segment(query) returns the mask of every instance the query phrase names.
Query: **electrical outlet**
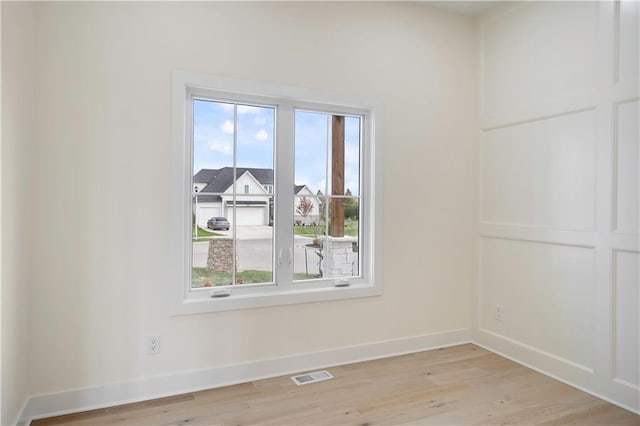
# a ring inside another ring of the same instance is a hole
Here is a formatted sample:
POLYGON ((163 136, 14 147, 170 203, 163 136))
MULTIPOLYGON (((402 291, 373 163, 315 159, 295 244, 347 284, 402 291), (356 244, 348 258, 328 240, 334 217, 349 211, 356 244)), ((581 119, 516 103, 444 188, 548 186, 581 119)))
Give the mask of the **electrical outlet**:
POLYGON ((501 321, 503 320, 504 308, 501 306, 496 306, 495 311, 495 320, 497 321, 501 321))
POLYGON ((147 344, 148 353, 151 354, 159 354, 160 352, 161 347, 160 345, 161 341, 160 336, 150 336, 148 340, 148 346, 147 344))

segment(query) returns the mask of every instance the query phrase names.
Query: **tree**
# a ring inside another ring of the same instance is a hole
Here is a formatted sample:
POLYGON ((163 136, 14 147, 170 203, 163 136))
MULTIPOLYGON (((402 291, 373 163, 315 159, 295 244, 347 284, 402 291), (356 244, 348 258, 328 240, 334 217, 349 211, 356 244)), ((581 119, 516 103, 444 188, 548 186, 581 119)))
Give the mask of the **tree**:
MULTIPOLYGON (((345 218, 358 219, 359 217, 359 204, 358 199, 354 198, 344 198, 344 212, 345 218)), ((353 196, 349 188, 345 192, 345 196, 353 196)))
POLYGON ((306 219, 312 212, 313 208, 313 204, 311 200, 305 196, 304 196, 300 198, 300 201, 298 207, 297 205, 296 211, 299 215, 303 217, 304 221, 305 225, 306 223, 306 219))

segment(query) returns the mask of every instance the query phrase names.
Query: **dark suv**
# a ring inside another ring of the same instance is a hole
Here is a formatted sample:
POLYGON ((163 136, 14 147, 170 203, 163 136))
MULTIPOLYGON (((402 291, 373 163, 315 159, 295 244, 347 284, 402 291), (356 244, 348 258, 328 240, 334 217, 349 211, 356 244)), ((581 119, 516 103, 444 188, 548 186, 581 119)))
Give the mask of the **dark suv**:
POLYGON ((207 221, 207 228, 214 230, 218 229, 223 230, 228 230, 230 226, 230 224, 228 220, 224 217, 213 217, 207 221))

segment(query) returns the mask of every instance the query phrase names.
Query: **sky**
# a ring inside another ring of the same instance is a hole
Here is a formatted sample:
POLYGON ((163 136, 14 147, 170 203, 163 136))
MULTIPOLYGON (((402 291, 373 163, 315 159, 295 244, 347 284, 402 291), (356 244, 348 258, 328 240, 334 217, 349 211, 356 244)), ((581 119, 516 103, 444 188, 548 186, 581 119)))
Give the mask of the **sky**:
MULTIPOLYGON (((233 166, 234 144, 234 104, 199 100, 194 100, 194 174, 203 168, 216 169, 233 166)), ((299 185, 306 184, 314 193, 319 189, 326 194, 326 186, 330 184, 330 147, 331 143, 328 139, 331 116, 329 114, 305 111, 295 111, 295 184, 299 185)), ((274 146, 275 108, 241 105, 237 106, 237 135, 236 158, 238 167, 273 168, 274 146)), ((359 163, 360 117, 345 117, 345 190, 350 189, 353 195, 359 195, 359 163)))

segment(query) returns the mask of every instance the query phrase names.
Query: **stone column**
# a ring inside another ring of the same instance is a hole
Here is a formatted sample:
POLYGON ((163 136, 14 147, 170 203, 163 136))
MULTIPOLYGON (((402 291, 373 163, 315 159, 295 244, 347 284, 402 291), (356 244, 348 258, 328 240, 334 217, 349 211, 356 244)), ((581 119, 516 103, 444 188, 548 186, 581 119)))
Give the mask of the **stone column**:
MULTIPOLYGON (((209 242, 207 265, 207 270, 218 272, 232 272, 233 268, 233 239, 228 237, 214 237, 209 242)), ((238 251, 239 240, 236 240, 236 270, 239 266, 239 259, 237 255, 238 251)))
POLYGON ((330 278, 337 277, 350 277, 354 275, 353 265, 355 257, 353 251, 353 243, 357 242, 357 238, 353 237, 328 237, 324 251, 325 260, 324 265, 324 277, 330 278))

